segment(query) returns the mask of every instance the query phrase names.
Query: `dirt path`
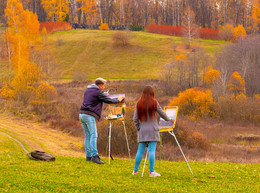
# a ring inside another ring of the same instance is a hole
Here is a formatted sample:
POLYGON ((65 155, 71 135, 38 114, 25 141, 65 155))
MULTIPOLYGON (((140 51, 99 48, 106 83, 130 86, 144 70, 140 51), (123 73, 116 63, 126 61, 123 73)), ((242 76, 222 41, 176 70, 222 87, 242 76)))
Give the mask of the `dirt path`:
POLYGON ((5 133, 20 141, 26 148, 29 152, 35 150, 41 150, 45 151, 54 155, 73 156, 78 157, 85 157, 84 151, 82 151, 83 145, 83 138, 70 136, 69 134, 50 128, 44 124, 39 123, 27 120, 5 114, 0 113, 0 131, 5 133))

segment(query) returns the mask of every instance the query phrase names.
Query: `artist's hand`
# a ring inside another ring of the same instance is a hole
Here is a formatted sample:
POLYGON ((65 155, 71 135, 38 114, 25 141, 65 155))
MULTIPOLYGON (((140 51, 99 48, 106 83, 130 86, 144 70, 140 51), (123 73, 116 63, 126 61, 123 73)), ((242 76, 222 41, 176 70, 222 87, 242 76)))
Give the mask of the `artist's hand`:
POLYGON ((121 103, 124 99, 124 97, 120 96, 118 98, 119 103, 120 101, 121 103))
POLYGON ((108 92, 104 92, 105 95, 109 96, 109 93, 108 92))

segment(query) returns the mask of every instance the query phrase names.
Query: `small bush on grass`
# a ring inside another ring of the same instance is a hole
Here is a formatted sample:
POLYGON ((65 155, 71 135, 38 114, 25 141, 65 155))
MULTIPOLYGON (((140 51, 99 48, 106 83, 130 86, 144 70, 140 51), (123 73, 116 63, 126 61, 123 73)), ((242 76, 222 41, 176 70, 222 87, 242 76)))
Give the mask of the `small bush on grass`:
POLYGON ((126 46, 129 44, 128 37, 126 32, 117 32, 113 34, 112 39, 114 45, 117 46, 123 46, 121 47, 126 46))

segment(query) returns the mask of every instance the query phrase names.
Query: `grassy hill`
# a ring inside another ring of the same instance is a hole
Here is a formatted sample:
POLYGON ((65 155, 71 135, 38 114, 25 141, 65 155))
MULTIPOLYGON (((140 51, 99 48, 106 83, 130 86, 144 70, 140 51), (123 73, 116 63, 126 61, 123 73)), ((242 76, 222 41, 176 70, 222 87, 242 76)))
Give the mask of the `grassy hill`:
MULTIPOLYGON (((56 59, 59 64, 59 73, 63 79, 71 79, 75 72, 83 72, 87 74, 89 79, 93 79, 100 76, 110 79, 153 79, 157 78, 162 66, 166 63, 168 59, 177 57, 176 55, 189 53, 191 50, 184 49, 183 38, 149 33, 145 32, 129 32, 129 38, 130 44, 126 47, 118 47, 113 45, 112 36, 116 31, 83 30, 72 30, 70 31, 64 31, 48 35, 48 41, 56 59)), ((213 55, 225 42, 221 41, 203 40, 194 40, 192 46, 203 48, 208 54, 213 55)))
POLYGON ((77 148, 73 151, 72 143, 79 143, 80 139, 69 136, 59 131, 54 131, 39 124, 1 114, 0 116, 0 192, 201 192, 257 192, 260 188, 259 178, 260 164, 213 163, 193 162, 189 162, 194 174, 195 175, 191 175, 185 162, 177 162, 161 161, 160 165, 157 159, 155 169, 163 175, 157 178, 149 178, 148 163, 143 178, 141 176, 143 161, 138 175, 134 176, 131 175, 134 165, 134 158, 130 164, 129 159, 115 159, 109 166, 107 157, 102 157, 105 165, 98 165, 91 162, 86 162, 83 151, 80 155, 77 148), (13 140, 9 138, 3 133, 7 133, 13 137, 21 141, 27 149, 31 151, 36 148, 44 150, 56 156, 56 162, 47 162, 30 160, 25 154, 20 146, 13 140))
MULTIPOLYGON (((97 77, 101 76, 107 79, 157 79, 163 65, 171 58, 175 58, 177 55, 190 53, 192 49, 185 49, 184 38, 169 36, 144 32, 129 32, 128 35, 130 44, 125 47, 113 46, 112 35, 118 31, 83 30, 79 30, 62 31, 47 35, 47 41, 49 45, 47 49, 52 52, 55 63, 54 67, 55 69, 55 78, 57 77, 63 79, 72 79, 74 75, 80 72, 86 74, 88 79, 94 79, 97 77)), ((193 41, 192 48, 203 48, 211 56, 227 42, 222 41, 197 39, 193 41)), ((7 60, 0 60, 0 79, 5 77, 8 72, 7 65, 7 60)), ((3 33, 5 28, 0 27, 0 35, 3 33)))

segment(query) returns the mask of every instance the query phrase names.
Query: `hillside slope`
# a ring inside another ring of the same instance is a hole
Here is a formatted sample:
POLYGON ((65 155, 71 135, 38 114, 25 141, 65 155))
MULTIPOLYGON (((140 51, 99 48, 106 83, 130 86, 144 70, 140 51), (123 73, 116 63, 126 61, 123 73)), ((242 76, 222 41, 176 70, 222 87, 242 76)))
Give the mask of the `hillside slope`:
MULTIPOLYGON (((12 117, 12 116, 0 113, 0 132, 5 133, 13 137, 21 142, 25 147, 28 151, 32 151, 36 149, 45 151, 52 154, 56 155, 69 156, 80 157, 84 157, 83 149, 83 139, 72 136, 67 133, 52 129, 43 124, 41 124, 22 119, 18 117, 12 117)), ((1 150, 4 151, 5 147, 1 150)))
MULTIPOLYGON (((91 79, 101 76, 110 79, 157 79, 163 65, 171 58, 175 59, 176 55, 190 53, 192 49, 185 49, 183 38, 156 34, 144 32, 128 32, 129 41, 129 45, 125 47, 118 47, 113 44, 112 37, 116 31, 84 30, 72 30, 70 31, 56 32, 56 33, 48 35, 47 40, 50 44, 49 48, 53 53, 57 63, 57 71, 61 78, 70 79, 78 72, 84 72, 91 79)), ((203 48, 209 55, 213 55, 225 42, 221 41, 203 40, 195 40, 192 44, 193 48, 203 48)))

